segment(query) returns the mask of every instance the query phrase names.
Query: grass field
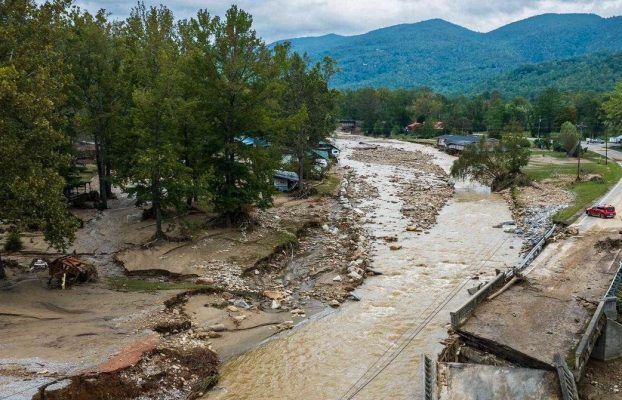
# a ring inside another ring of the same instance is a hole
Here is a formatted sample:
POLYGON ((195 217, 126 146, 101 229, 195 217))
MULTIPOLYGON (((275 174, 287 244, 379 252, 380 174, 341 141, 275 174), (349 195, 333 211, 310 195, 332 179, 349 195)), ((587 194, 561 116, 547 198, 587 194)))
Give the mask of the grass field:
POLYGON ((163 282, 151 281, 140 279, 135 279, 123 277, 111 278, 108 281, 109 288, 114 290, 129 291, 143 291, 174 290, 189 290, 210 288, 210 286, 197 284, 189 282, 163 282))
POLYGON ((603 157, 590 151, 582 158, 581 167, 581 174, 598 174, 603 178, 603 182, 583 181, 578 182, 574 181, 568 182, 568 177, 576 177, 577 167, 576 158, 569 158, 563 153, 534 149, 532 153, 532 160, 525 170, 528 176, 537 181, 548 179, 554 180, 557 178, 564 181, 567 189, 575 193, 575 200, 570 206, 560 211, 553 218, 555 222, 567 224, 572 223, 578 216, 582 210, 595 202, 601 197, 622 178, 622 168, 614 161, 604 165, 603 157), (559 162, 541 163, 538 159, 538 155, 544 155, 554 159, 559 162))

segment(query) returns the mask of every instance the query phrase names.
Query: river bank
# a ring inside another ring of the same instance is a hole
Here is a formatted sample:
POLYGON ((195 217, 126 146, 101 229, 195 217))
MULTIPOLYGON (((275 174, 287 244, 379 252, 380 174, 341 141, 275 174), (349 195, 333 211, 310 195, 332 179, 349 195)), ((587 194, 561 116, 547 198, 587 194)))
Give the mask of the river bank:
MULTIPOLYGON (((383 275, 369 279, 353 292, 362 301, 345 303, 341 308, 318 314, 293 331, 284 332, 261 346, 223 364, 219 383, 204 399, 268 398, 277 393, 284 399, 304 398, 315 399, 347 397, 358 390, 357 399, 411 398, 418 393, 420 383, 415 377, 421 353, 434 354, 443 348, 441 342, 446 335, 449 312, 467 296, 466 289, 493 275, 495 269, 508 269, 518 258, 521 241, 516 235, 498 230, 493 226, 512 219, 508 207, 500 196, 492 195, 480 186, 462 182, 456 182, 454 195, 441 203, 430 225, 414 220, 419 212, 407 217, 410 207, 404 189, 405 185, 420 189, 411 192, 414 199, 429 196, 418 170, 401 161, 384 157, 386 148, 396 155, 405 152, 409 158, 432 161, 436 177, 442 172, 445 177, 454 159, 430 147, 390 140, 343 135, 336 141, 341 150, 340 164, 355 174, 350 183, 378 195, 361 198, 355 207, 365 212, 363 226, 371 239, 370 267, 383 275), (376 146, 382 156, 362 156, 368 149, 376 146), (419 222, 422 230, 414 229, 419 222), (370 380, 382 368, 382 373, 370 380)), ((448 186, 445 180, 439 191, 448 186)))
MULTIPOLYGON (((521 243, 517 236, 493 227, 512 218, 502 198, 474 184, 450 181, 446 175, 454 159, 430 147, 396 141, 341 135, 336 142, 343 151, 335 175, 341 183, 334 189, 334 197, 276 198, 275 207, 255 214, 255 225, 236 230, 210 229, 187 242, 148 246, 151 222, 141 220, 141 211, 120 197, 112 210, 101 213, 84 212, 86 223, 74 248, 81 257, 96 266, 101 277, 98 284, 77 286, 62 292, 30 289, 23 280, 35 278, 35 286, 45 278, 15 269, 17 286, 30 295, 32 307, 24 310, 25 295, 15 292, 13 310, 2 310, 15 315, 49 315, 49 306, 72 311, 71 303, 81 298, 80 313, 64 312, 67 330, 54 331, 55 320, 35 320, 25 317, 5 317, 5 327, 28 334, 0 344, 16 351, 4 361, 2 385, 11 390, 30 385, 33 389, 20 398, 30 398, 38 386, 65 376, 89 376, 88 380, 72 378, 47 389, 61 400, 90 381, 92 389, 118 382, 136 391, 135 382, 148 382, 155 375, 184 377, 168 381, 173 391, 144 391, 154 398, 265 398, 278 391, 285 398, 329 398, 357 390, 385 363, 387 373, 365 385, 360 398, 377 398, 388 391, 393 398, 408 398, 419 389, 413 374, 420 354, 440 352, 450 310, 466 296, 466 290, 493 275, 495 269, 508 269, 517 258, 521 243), (173 357, 176 351, 199 349, 208 374, 197 374, 185 360, 173 357), (18 350, 37 340, 34 335, 50 336, 31 350, 40 356, 33 362, 18 350), (112 320, 109 309, 92 303, 94 290, 99 291, 103 302, 118 310, 112 320), (137 358, 128 361, 116 357, 129 347, 138 349, 137 358), (217 353, 222 363, 220 381, 211 392, 205 391, 216 382, 216 360, 217 353), (408 343, 398 356, 391 360, 402 344, 408 343), (77 315, 82 315, 83 325, 75 325, 77 315), (116 366, 102 374, 102 365, 116 366), (62 353, 66 364, 56 363, 62 353), (74 363, 78 351, 83 362, 74 363)), ((179 221, 168 221, 165 228, 170 236, 181 234, 179 221)), ((27 251, 44 251, 35 237, 27 251)), ((191 222, 205 218, 200 214, 192 214, 191 222)), ((24 254, 20 262, 24 264, 33 256, 24 254)))

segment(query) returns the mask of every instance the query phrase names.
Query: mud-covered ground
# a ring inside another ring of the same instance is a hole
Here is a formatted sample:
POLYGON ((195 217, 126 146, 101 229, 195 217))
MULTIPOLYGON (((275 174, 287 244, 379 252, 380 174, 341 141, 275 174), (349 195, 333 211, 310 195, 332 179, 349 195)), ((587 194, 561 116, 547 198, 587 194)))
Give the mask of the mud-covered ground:
POLYGON ((50 260, 59 255, 47 247, 38 233, 24 235, 25 250, 2 257, 18 263, 7 270, 8 278, 0 283, 0 325, 5 334, 0 337, 0 392, 14 399, 30 399, 41 385, 54 383, 46 388, 46 398, 70 398, 80 392, 104 394, 107 387, 116 398, 177 399, 201 395, 214 382, 217 360, 238 354, 283 330, 287 330, 327 307, 338 307, 371 272, 367 271, 368 240, 357 224, 363 214, 349 204, 349 198, 357 195, 348 184, 348 172, 335 167, 333 180, 342 182, 330 196, 314 196, 303 199, 283 195, 277 196, 273 209, 255 211, 245 226, 233 229, 203 226, 214 217, 196 211, 182 219, 171 216, 165 222, 166 235, 173 238, 188 236, 188 226, 194 227, 191 240, 178 240, 154 244, 151 240, 153 221, 142 219, 142 209, 134 207, 132 200, 119 193, 107 211, 74 210, 84 222, 71 251, 84 262, 95 265, 98 275, 97 282, 71 286, 66 291, 47 287, 47 271, 30 271, 29 264, 35 256, 50 260), (155 390, 163 384, 171 390, 155 390), (203 373, 194 370, 198 361, 203 373))

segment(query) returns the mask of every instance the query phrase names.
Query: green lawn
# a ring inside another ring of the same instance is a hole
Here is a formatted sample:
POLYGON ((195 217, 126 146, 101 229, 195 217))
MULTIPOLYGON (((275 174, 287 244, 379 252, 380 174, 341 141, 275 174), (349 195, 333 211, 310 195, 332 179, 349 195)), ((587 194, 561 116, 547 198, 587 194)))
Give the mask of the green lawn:
POLYGON ((436 145, 437 140, 436 138, 432 138, 424 139, 423 138, 419 139, 409 135, 393 135, 389 138, 408 142, 421 144, 426 145, 436 145))
POLYGON ((328 196, 335 195, 338 187, 341 181, 340 177, 337 175, 329 173, 325 177, 320 184, 319 183, 316 187, 319 195, 324 196, 328 196))
POLYGON ((117 278, 110 278, 108 281, 109 288, 114 290, 133 291, 147 291, 170 290, 185 290, 204 289, 211 288, 211 286, 197 284, 189 282, 164 282, 152 281, 141 279, 137 279, 121 277, 117 278))
MULTIPOLYGON (((622 169, 616 162, 609 162, 606 166, 602 161, 602 156, 592 152, 588 152, 582 160, 589 161, 581 164, 582 174, 597 174, 603 177, 603 182, 593 182, 592 181, 567 183, 567 189, 575 193, 575 200, 570 206, 557 213, 553 218, 555 222, 567 224, 571 223, 579 216, 583 209, 589 206, 606 194, 608 190, 616 184, 622 177, 622 169)), ((576 176, 577 166, 574 162, 573 164, 560 164, 530 165, 524 169, 528 176, 537 181, 547 179, 553 179, 559 175, 576 176)), ((537 162, 537 154, 544 154, 559 159, 565 159, 566 157, 564 153, 536 150, 532 150, 533 160, 537 162)))

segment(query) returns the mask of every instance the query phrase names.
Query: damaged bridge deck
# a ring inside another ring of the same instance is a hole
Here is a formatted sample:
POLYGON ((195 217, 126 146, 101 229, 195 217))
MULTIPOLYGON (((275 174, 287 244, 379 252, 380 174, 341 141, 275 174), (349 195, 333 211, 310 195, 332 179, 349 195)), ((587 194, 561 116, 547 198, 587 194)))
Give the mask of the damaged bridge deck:
MULTIPOLYGON (((496 298, 480 304, 471 317, 458 331, 465 341, 489 351, 502 354, 504 358, 523 366, 554 369, 554 354, 560 354, 569 361, 573 361, 574 353, 599 302, 605 294, 618 267, 619 250, 605 249, 595 244, 608 233, 592 228, 583 234, 549 245, 532 265, 524 281, 516 284, 496 298)), ((620 235, 612 227, 607 227, 610 235, 620 235)))

